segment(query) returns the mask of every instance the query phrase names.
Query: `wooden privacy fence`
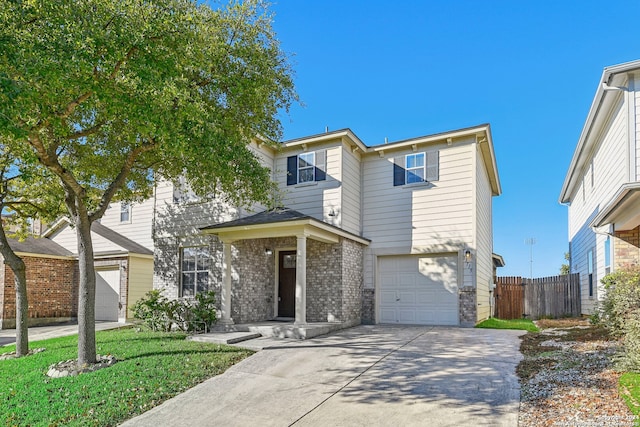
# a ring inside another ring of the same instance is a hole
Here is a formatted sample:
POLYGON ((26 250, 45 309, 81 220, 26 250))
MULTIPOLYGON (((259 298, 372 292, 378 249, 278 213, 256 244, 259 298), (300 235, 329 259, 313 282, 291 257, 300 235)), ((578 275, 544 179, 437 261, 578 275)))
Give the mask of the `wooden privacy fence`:
POLYGON ((495 317, 503 319, 515 319, 525 317, 532 319, 538 319, 542 317, 558 318, 565 316, 577 316, 581 315, 580 296, 580 282, 578 273, 573 274, 532 279, 517 277, 497 277, 495 293, 495 317))

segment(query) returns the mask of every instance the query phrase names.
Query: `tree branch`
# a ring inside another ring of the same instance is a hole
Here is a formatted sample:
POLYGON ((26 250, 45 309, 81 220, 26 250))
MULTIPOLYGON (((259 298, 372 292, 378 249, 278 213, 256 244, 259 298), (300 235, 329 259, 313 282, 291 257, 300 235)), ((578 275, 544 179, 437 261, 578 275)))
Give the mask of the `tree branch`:
POLYGON ((64 119, 68 118, 75 110, 81 103, 85 101, 93 95, 93 92, 89 91, 81 95, 77 98, 69 103, 65 109, 61 112, 57 114, 57 117, 64 119))
POLYGON ((102 126, 103 126, 107 123, 105 122, 101 122, 93 126, 74 133, 68 135, 62 138, 65 138, 63 139, 74 140, 79 139, 93 134, 100 130, 102 126))
POLYGON ((144 153, 155 149, 158 145, 156 141, 152 139, 148 143, 144 143, 133 150, 129 153, 123 165, 118 174, 105 190, 98 206, 89 216, 90 221, 94 221, 103 215, 116 192, 124 185, 127 177, 134 166, 137 159, 144 153))

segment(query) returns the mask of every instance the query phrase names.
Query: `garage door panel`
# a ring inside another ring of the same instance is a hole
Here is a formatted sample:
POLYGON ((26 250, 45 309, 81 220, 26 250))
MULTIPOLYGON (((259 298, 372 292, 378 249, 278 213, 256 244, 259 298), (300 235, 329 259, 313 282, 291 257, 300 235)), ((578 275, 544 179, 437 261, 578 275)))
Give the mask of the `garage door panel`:
POLYGON ((394 256, 392 257, 380 257, 378 267, 380 280, 379 291, 381 296, 380 301, 380 321, 386 323, 425 324, 442 325, 458 325, 457 256, 433 256, 429 257, 411 256, 394 256))

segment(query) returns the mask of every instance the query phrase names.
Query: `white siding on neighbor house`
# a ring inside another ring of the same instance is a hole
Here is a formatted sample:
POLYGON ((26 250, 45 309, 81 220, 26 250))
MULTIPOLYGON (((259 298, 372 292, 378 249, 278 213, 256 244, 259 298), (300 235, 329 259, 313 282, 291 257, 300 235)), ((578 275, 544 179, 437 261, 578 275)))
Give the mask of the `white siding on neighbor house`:
MULTIPOLYGON (((76 234, 76 229, 65 223, 53 234, 49 238, 69 251, 75 254, 78 254, 76 234)), ((106 252, 120 251, 124 251, 125 249, 114 243, 93 232, 91 234, 94 254, 98 254, 106 252)))
POLYGON ((634 88, 635 90, 633 95, 634 99, 634 113, 633 115, 635 119, 635 136, 636 158, 636 181, 640 181, 640 74, 634 78, 634 88))
POLYGON ((367 156, 363 162, 363 183, 364 187, 363 210, 363 236, 372 241, 365 253, 365 287, 374 288, 375 255, 456 252, 473 243, 473 185, 474 139, 456 142, 451 146, 440 144, 417 148, 418 152, 430 152, 439 150, 439 180, 430 185, 418 184, 393 187, 393 158, 412 153, 411 149, 386 153, 383 159, 376 155, 367 156))
POLYGON ((477 314, 477 322, 487 318, 491 315, 490 286, 493 281, 493 261, 492 254, 493 250, 492 227, 492 194, 488 175, 479 151, 479 146, 477 146, 476 155, 476 220, 476 249, 475 253, 477 314))
POLYGON ((572 272, 580 273, 582 304, 582 312, 586 314, 592 313, 598 296, 598 285, 605 274, 604 269, 604 236, 594 233, 588 225, 598 213, 619 189, 621 185, 627 182, 629 174, 627 121, 628 113, 622 96, 619 96, 612 114, 605 126, 602 134, 597 136, 601 141, 594 153, 592 159, 580 174, 581 182, 572 196, 569 208, 569 239, 571 246, 571 260, 572 272), (593 250, 594 263, 593 296, 589 298, 587 265, 588 251, 593 250))
POLYGON ((101 224, 133 241, 153 251, 153 239, 152 235, 153 215, 153 196, 140 203, 132 203, 130 213, 130 220, 125 222, 120 222, 121 203, 117 202, 110 204, 101 220, 101 224))
POLYGON ((277 172, 275 180, 282 192, 282 205, 338 227, 342 227, 342 143, 339 139, 331 143, 314 145, 309 147, 308 152, 326 150, 326 180, 291 185, 287 185, 287 157, 300 154, 304 152, 302 148, 282 152, 275 160, 275 168, 277 172))
POLYGON ((361 157, 360 151, 353 153, 349 146, 345 144, 342 148, 342 213, 342 228, 352 233, 360 235, 361 231, 361 157))

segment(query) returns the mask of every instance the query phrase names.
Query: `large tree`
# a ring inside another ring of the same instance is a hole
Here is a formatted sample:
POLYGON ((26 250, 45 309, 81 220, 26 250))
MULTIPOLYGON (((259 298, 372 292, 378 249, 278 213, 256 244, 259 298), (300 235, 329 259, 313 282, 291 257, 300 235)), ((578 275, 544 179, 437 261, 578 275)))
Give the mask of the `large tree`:
POLYGON ((95 331, 95 276, 90 228, 92 223, 102 217, 112 199, 135 200, 148 196, 154 175, 174 180, 183 173, 196 193, 223 195, 235 203, 266 200, 272 187, 268 173, 247 145, 252 137, 274 142, 282 134, 278 115, 295 100, 291 68, 271 28, 271 16, 260 1, 233 2, 215 9, 189 0, 112 0, 0 1, 0 123, 0 133, 19 157, 33 158, 55 176, 63 190, 67 214, 77 233, 80 277, 78 317, 79 326, 78 363, 82 365, 96 362, 95 331))

